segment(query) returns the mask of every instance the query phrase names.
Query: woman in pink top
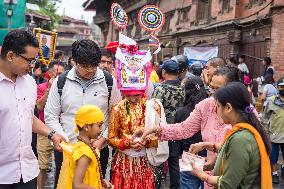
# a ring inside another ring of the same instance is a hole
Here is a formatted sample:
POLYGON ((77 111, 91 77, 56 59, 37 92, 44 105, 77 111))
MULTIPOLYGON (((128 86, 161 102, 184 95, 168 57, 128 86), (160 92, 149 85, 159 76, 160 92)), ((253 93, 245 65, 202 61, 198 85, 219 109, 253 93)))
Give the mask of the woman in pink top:
MULTIPOLYGON (((155 133, 159 135, 161 140, 179 140, 189 138, 191 137, 199 131, 201 131, 202 139, 205 142, 212 142, 217 143, 221 142, 226 132, 231 129, 231 125, 225 125, 221 119, 217 116, 216 109, 216 100, 212 97, 211 97, 204 100, 197 104, 195 108, 188 118, 184 122, 176 124, 171 124, 156 126, 145 128, 136 132, 135 135, 143 133, 142 138, 143 140, 148 134, 155 133)), ((213 94, 218 88, 226 85, 229 82, 238 81, 238 72, 235 68, 223 67, 216 70, 213 75, 210 85, 213 94)), ((212 170, 214 166, 216 158, 215 154, 209 151, 207 155, 207 161, 204 170, 212 170)))

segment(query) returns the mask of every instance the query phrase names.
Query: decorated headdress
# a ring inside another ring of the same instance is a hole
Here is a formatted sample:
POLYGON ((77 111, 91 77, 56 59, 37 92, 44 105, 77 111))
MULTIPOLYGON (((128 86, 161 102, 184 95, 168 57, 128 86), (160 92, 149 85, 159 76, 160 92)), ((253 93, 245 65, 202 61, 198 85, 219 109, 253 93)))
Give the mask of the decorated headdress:
MULTIPOLYGON (((115 53, 117 68, 117 72, 118 88, 123 91, 142 91, 146 90, 148 83, 150 72, 150 62, 152 58, 152 54, 150 49, 146 50, 140 50, 136 41, 120 33, 119 36, 119 43, 111 47, 117 46, 116 53, 115 53)), ((142 8, 139 12, 138 17, 140 26, 147 30, 152 32, 149 38, 149 46, 157 46, 159 51, 160 44, 158 38, 154 36, 154 32, 160 29, 164 23, 165 19, 163 13, 155 5, 149 5, 142 8)), ((113 3, 111 7, 111 15, 113 23, 121 29, 121 32, 125 28, 128 23, 128 18, 126 13, 119 4, 113 3)))

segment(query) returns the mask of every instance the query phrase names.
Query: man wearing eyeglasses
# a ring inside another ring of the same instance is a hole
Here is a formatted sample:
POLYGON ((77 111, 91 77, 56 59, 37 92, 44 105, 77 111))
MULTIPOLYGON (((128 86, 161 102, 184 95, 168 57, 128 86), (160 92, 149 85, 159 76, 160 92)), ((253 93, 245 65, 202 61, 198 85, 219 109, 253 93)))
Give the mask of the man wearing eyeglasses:
MULTIPOLYGON (((93 146, 99 149, 101 149, 100 156, 102 170, 102 174, 105 175, 108 161, 108 150, 106 146, 106 141, 108 133, 107 127, 108 119, 108 113, 113 105, 121 100, 121 94, 117 87, 115 78, 109 73, 100 69, 99 65, 101 62, 101 51, 97 44, 91 40, 77 40, 72 45, 72 58, 76 65, 67 73, 63 74, 55 79, 50 89, 46 105, 44 110, 45 122, 49 126, 60 133, 70 142, 76 142, 78 136, 75 132, 75 114, 82 105, 88 104, 95 105, 103 111, 105 116, 105 122, 103 129, 102 136, 100 136, 98 140, 94 141, 93 146), (59 81, 62 81, 63 75, 65 79, 64 87, 60 87, 61 90, 59 92, 59 81), (110 83, 110 79, 111 79, 111 86, 110 83)), ((57 184, 58 180, 63 157, 62 153, 55 152, 56 175, 55 176, 55 189, 57 184)))
POLYGON ((0 153, 0 189, 36 189, 36 178, 39 172, 38 162, 32 150, 31 144, 32 140, 32 132, 34 132, 45 136, 52 140, 57 150, 62 150, 59 146, 60 142, 64 140, 62 136, 54 132, 49 128, 44 125, 41 121, 34 116, 34 109, 37 95, 35 79, 28 75, 32 65, 36 60, 39 50, 37 38, 30 32, 23 30, 15 30, 8 33, 4 40, 1 52, 0 69, 0 153))

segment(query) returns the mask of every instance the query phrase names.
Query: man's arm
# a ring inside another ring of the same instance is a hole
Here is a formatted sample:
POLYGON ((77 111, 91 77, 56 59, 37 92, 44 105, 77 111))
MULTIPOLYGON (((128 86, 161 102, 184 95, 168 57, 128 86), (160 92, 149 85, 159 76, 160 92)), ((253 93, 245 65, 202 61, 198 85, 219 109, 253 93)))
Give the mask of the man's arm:
POLYGON ((54 80, 54 78, 51 78, 48 82, 48 88, 45 90, 42 89, 40 85, 37 88, 37 99, 36 106, 37 104, 37 109, 43 111, 46 103, 47 101, 47 100, 51 86, 54 80))
MULTIPOLYGON (((47 137, 48 135, 48 134, 53 130, 48 127, 40 120, 35 116, 33 116, 33 121, 32 130, 33 132, 41 135, 47 137)), ((52 136, 51 140, 53 141, 54 147, 56 150, 61 151, 62 151, 61 147, 58 145, 63 141, 65 141, 65 138, 59 134, 57 133, 56 133, 52 136)))
POLYGON ((58 76, 54 81, 51 87, 46 104, 44 109, 45 121, 46 125, 57 132, 61 135, 68 141, 68 137, 67 135, 64 131, 59 121, 60 120, 61 110, 61 105, 60 98, 57 87, 57 84, 58 76))

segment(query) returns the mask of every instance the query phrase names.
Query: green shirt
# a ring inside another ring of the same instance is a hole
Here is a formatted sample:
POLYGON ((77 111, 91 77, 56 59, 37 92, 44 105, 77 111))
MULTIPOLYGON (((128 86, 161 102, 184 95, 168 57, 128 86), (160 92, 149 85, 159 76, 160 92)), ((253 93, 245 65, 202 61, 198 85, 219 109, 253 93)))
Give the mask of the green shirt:
POLYGON ((243 129, 233 134, 224 144, 219 151, 218 157, 215 165, 214 172, 214 176, 219 176, 218 189, 261 189, 260 176, 260 155, 257 143, 253 134, 249 130, 243 129), (223 173, 221 176, 221 171, 222 159, 224 163, 223 173))

